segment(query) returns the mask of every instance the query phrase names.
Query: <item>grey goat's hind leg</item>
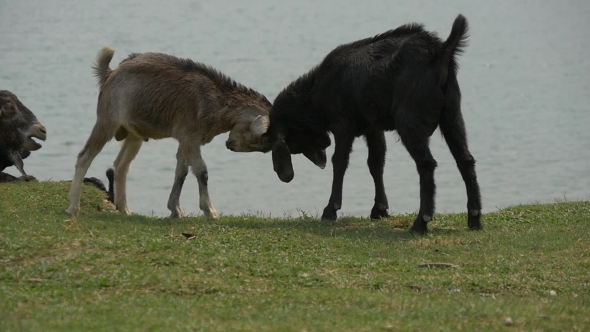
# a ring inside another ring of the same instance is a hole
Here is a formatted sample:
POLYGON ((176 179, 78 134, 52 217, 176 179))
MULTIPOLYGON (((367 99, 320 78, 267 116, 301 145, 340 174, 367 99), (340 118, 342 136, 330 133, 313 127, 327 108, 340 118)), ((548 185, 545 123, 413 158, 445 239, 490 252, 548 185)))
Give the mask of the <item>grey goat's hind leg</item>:
POLYGON ((114 197, 116 209, 123 215, 132 215, 127 205, 126 192, 126 182, 127 176, 131 163, 139 151, 143 143, 143 139, 129 134, 125 139, 122 147, 114 163, 114 187, 115 193, 114 197))

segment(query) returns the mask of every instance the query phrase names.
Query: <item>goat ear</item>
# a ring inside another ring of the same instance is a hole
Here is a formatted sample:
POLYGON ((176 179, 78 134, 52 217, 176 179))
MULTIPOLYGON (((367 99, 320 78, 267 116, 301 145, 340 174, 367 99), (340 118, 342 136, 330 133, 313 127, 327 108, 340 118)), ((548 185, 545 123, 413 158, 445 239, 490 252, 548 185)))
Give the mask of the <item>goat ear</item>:
POLYGON ((284 137, 279 137, 273 145, 272 150, 272 154, 273 166, 274 170, 277 174, 281 181, 288 183, 293 179, 294 175, 290 151, 283 138, 284 137))
POLYGON ((251 123, 250 128, 251 132, 256 136, 260 136, 264 134, 267 130, 269 125, 269 120, 268 116, 264 116, 260 115, 256 117, 256 119, 251 123))
POLYGON ((311 161, 317 166, 322 169, 326 168, 327 159, 326 154, 326 150, 324 149, 320 150, 311 152, 305 152, 303 153, 305 157, 306 157, 311 161))
POLYGON ((324 151, 324 156, 325 154, 325 149, 331 145, 331 140, 329 135, 327 134, 329 133, 323 133, 320 139, 319 140, 320 146, 324 151))

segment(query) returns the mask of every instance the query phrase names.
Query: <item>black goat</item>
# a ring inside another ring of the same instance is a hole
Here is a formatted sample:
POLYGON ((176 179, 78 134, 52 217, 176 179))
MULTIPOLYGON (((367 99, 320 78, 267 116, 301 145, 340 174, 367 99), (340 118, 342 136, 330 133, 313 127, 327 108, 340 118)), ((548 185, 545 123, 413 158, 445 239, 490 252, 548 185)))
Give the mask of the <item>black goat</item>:
POLYGON ((100 179, 93 177, 87 178, 86 176, 83 180, 84 185, 92 185, 99 189, 107 194, 107 200, 114 204, 114 171, 111 167, 106 171, 106 175, 108 180, 108 191, 104 184, 100 179))
MULTIPOLYGON (((15 165, 15 159, 22 160, 26 159, 31 153, 31 152, 25 149, 13 150, 8 144, 0 143, 0 183, 15 182, 26 182, 37 181, 35 177, 28 175, 24 175, 18 178, 7 173, 3 173, 4 169, 15 165), (15 154, 18 154, 17 158, 14 157, 15 154)), ((114 203, 114 190, 113 186, 114 182, 114 172, 112 168, 109 168, 106 173, 109 184, 108 189, 105 187, 103 182, 99 179, 94 177, 84 178, 83 183, 87 185, 91 185, 97 187, 98 189, 107 193, 107 199, 112 203, 114 203)))
POLYGON ((270 113, 270 125, 267 133, 272 143, 272 158, 275 171, 283 182, 290 182, 294 176, 290 154, 302 153, 322 169, 326 162, 325 149, 332 143, 327 132, 333 133, 336 145, 332 160, 334 168, 332 190, 328 205, 324 209, 322 219, 335 220, 342 203, 342 189, 344 176, 355 137, 364 136, 368 147, 368 166, 375 183, 375 203, 371 212, 371 218, 388 217, 388 203, 383 182, 383 172, 386 150, 384 131, 397 130, 402 142, 414 160, 420 177, 420 211, 410 231, 424 234, 435 210, 435 193, 434 170, 437 164, 429 149, 429 138, 439 125, 465 183, 467 191, 468 225, 469 229, 481 229, 481 198, 475 170, 475 161, 468 149, 465 126, 460 107, 461 94, 457 78, 458 65, 455 57, 466 47, 468 26, 466 18, 459 14, 453 24, 450 35, 445 42, 419 24, 409 24, 373 37, 342 45, 330 52, 320 64, 293 82, 276 97, 270 113))

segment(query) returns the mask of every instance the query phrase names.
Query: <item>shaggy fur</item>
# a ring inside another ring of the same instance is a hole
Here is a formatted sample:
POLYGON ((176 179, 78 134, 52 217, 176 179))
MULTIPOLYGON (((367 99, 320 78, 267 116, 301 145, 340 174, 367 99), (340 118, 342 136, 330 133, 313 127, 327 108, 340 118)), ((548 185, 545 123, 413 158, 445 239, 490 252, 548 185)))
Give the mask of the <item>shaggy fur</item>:
POLYGON ((44 141, 46 138, 46 129, 37 119, 33 113, 20 101, 16 95, 9 91, 5 90, 0 90, 0 172, 6 168, 14 165, 18 169, 22 176, 18 178, 2 173, 0 177, 0 182, 19 181, 17 180, 28 181, 34 180, 34 177, 27 175, 24 169, 24 165, 23 160, 30 155, 30 151, 34 151, 40 149, 41 145, 32 138, 36 138, 44 141))
POLYGON ((325 150, 331 143, 329 133, 334 134, 335 144, 332 192, 322 215, 322 219, 335 220, 342 203, 342 184, 355 137, 364 136, 369 152, 367 163, 375 185, 375 203, 371 211, 371 218, 388 217, 388 203, 383 182, 386 147, 384 132, 396 130, 402 142, 415 162, 420 178, 420 211, 410 231, 421 233, 427 233, 427 223, 433 217, 435 206, 434 170, 437 164, 429 149, 429 138, 439 125, 467 188, 468 227, 472 229, 481 229, 481 199, 475 171, 475 161, 468 149, 465 127, 460 106, 461 93, 457 79, 458 67, 456 57, 466 45, 468 27, 466 18, 460 15, 455 20, 449 37, 445 42, 419 24, 409 24, 373 37, 342 45, 330 52, 320 64, 287 86, 275 99, 270 114, 270 124, 267 134, 271 139, 274 169, 282 181, 289 182, 295 177, 290 155, 301 153, 317 165, 323 168, 326 162, 325 150))
POLYGON ((100 88, 97 106, 97 120, 90 136, 77 159, 67 212, 75 215, 79 212, 80 190, 83 177, 92 161, 108 141, 114 137, 118 140, 124 140, 121 150, 114 163, 114 197, 116 208, 123 214, 130 215, 126 200, 126 178, 129 167, 145 140, 173 137, 180 142, 176 157, 176 174, 168 204, 172 217, 181 217, 179 199, 182 187, 190 166, 198 181, 200 197, 200 208, 208 218, 217 219, 218 215, 209 198, 207 182, 208 174, 206 165, 199 149, 221 133, 230 132, 226 145, 228 149, 238 152, 267 151, 271 148, 268 140, 261 138, 268 126, 268 114, 271 104, 263 95, 236 82, 220 72, 204 64, 159 53, 133 53, 113 70, 108 67, 114 53, 113 49, 104 47, 99 51, 94 69, 100 88))
POLYGON ((31 153, 30 151, 21 148, 14 151, 9 144, 4 143, 0 143, 0 183, 24 181, 24 182, 33 181, 37 180, 32 176, 28 175, 24 175, 17 177, 11 175, 2 171, 9 167, 14 166, 14 154, 18 154, 21 161, 27 158, 31 153))

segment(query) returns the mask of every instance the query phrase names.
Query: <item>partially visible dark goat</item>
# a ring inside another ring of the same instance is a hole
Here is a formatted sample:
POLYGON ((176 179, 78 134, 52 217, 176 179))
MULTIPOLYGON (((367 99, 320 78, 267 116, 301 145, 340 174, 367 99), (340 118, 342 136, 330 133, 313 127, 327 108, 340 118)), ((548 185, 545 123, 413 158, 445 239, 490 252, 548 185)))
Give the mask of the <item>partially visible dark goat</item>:
MULTIPOLYGON (((31 151, 35 151, 41 148, 41 144, 37 143, 33 138, 39 139, 45 141, 47 133, 46 129, 31 111, 20 101, 16 95, 9 91, 5 90, 0 90, 0 183, 8 182, 29 181, 36 181, 36 177, 25 174, 23 160, 30 156, 31 151), (6 168, 14 166, 18 169, 22 176, 18 178, 9 174, 3 172, 6 168)), ((92 177, 83 179, 83 183, 94 186, 107 193, 109 201, 114 202, 113 185, 113 178, 112 169, 107 170, 107 177, 109 180, 109 190, 106 189, 103 183, 99 179, 92 177)))
MULTIPOLYGON (((4 143, 0 143, 0 183, 15 182, 35 182, 36 178, 29 175, 24 175, 18 178, 2 171, 9 167, 14 166, 14 159, 13 154, 17 153, 22 161, 27 158, 31 153, 31 152, 25 149, 20 149, 14 152, 9 145, 4 143)), ((114 203, 114 188, 113 190, 114 173, 112 168, 107 170, 106 175, 109 182, 108 190, 100 179, 94 177, 84 178, 83 183, 87 185, 92 185, 103 191, 107 194, 107 199, 112 203, 114 203)))
POLYGON ((0 174, 0 179, 7 181, 15 179, 25 181, 34 180, 34 177, 27 175, 24 169, 24 165, 22 160, 30 155, 30 151, 34 151, 42 148, 41 144, 37 143, 33 138, 39 139, 44 141, 46 138, 46 129, 31 111, 20 101, 16 95, 9 91, 5 90, 0 90, 0 172, 6 168, 14 165, 22 175, 19 179, 4 173, 0 174))
POLYGON ((435 192, 434 171, 437 164, 430 151, 429 138, 439 125, 467 188, 468 228, 481 229, 481 198, 475 170, 475 161, 468 149, 465 126, 460 107, 461 94, 457 78, 458 65, 455 58, 466 46, 468 26, 466 18, 460 15, 454 21, 450 35, 444 42, 433 33, 426 31, 420 24, 409 24, 373 37, 342 45, 330 52, 320 64, 293 82, 277 96, 270 111, 270 125, 266 135, 270 136, 274 169, 283 182, 290 182, 294 176, 290 154, 302 153, 315 164, 323 168, 326 162, 325 148, 331 144, 328 132, 333 133, 336 145, 332 160, 334 168, 332 190, 328 205, 324 209, 322 219, 335 220, 342 203, 342 189, 344 176, 355 137, 364 136, 368 147, 368 166, 375 183, 375 203, 371 212, 371 218, 388 217, 388 203, 383 182, 383 172, 386 150, 384 131, 397 130, 402 142, 414 160, 420 177, 420 211, 410 231, 424 234, 435 210, 435 192))
POLYGON ((92 185, 96 187, 107 194, 107 200, 114 204, 114 171, 111 167, 106 171, 106 175, 108 180, 108 190, 104 185, 104 184, 101 180, 94 177, 84 178, 83 183, 87 185, 92 185))

